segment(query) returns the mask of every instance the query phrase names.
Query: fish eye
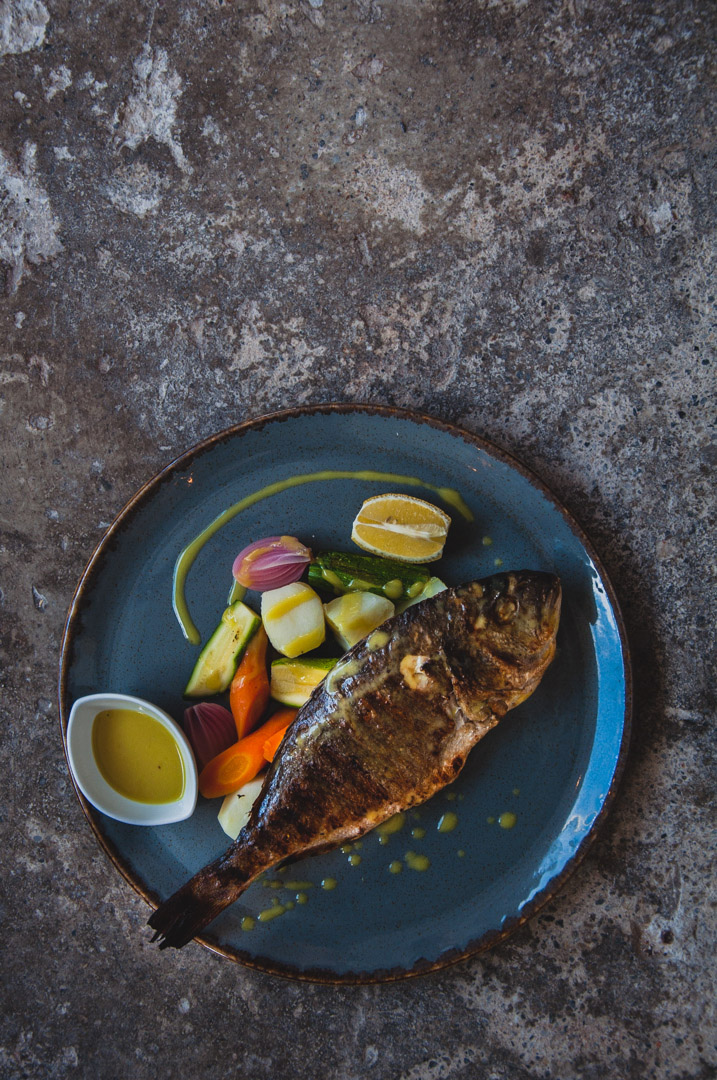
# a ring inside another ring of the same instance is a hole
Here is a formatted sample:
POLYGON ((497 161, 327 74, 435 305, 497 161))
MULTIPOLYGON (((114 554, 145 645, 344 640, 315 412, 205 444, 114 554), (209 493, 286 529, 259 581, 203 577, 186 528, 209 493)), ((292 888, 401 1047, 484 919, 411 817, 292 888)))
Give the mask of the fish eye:
POLYGON ((513 597, 502 597, 496 602, 495 609, 495 615, 500 622, 508 622, 513 619, 518 609, 518 603, 513 597))

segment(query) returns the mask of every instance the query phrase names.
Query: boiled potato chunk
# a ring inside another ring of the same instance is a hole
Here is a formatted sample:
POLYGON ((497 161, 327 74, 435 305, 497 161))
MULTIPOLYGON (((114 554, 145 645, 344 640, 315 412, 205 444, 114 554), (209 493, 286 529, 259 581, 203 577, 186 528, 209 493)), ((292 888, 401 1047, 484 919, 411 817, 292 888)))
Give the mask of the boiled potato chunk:
POLYGON ((271 643, 277 651, 290 658, 294 658, 319 646, 325 640, 325 624, 322 603, 316 592, 309 586, 301 582, 297 582, 262 593, 261 614, 265 629, 271 643))
POLYGON ((265 774, 262 773, 254 779, 248 782, 235 793, 230 794, 225 797, 218 814, 218 820, 221 827, 228 836, 235 840, 248 820, 253 805, 261 790, 265 774))
POLYGON ((326 620, 344 649, 349 649, 395 613, 395 608, 393 603, 388 599, 369 592, 350 592, 324 605, 326 620))

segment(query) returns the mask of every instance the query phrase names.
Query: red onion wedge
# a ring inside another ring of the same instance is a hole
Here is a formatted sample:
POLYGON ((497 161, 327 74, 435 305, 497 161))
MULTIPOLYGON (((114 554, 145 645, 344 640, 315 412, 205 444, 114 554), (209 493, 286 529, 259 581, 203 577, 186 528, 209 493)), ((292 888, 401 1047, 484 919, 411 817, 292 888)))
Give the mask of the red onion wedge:
POLYGON ((194 752, 200 772, 205 764, 237 742, 237 731, 232 713, 224 707, 214 703, 200 703, 185 709, 182 726, 194 752))
POLYGON ((289 536, 273 536, 256 541, 243 549, 235 559, 232 570, 234 578, 244 587, 257 591, 272 590, 297 581, 312 558, 312 552, 296 538, 289 536))

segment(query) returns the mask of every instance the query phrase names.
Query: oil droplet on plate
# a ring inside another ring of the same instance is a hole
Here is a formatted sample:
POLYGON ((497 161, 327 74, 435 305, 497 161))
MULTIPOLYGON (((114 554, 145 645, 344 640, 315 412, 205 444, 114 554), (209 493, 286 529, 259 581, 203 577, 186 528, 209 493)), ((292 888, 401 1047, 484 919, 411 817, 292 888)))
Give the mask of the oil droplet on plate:
POLYGON ((397 874, 402 872, 403 866, 401 862, 397 860, 395 860, 390 863, 388 868, 390 873, 397 874))
POLYGON ((515 813, 509 811, 501 814, 498 819, 498 823, 502 829, 512 829, 515 825, 517 821, 517 817, 515 813))
POLYGON ((284 914, 287 908, 277 902, 272 907, 265 909, 259 913, 258 918, 260 922, 268 922, 275 918, 284 914))
POLYGON ((430 861, 425 855, 419 854, 410 851, 405 853, 405 862, 409 869, 417 871, 424 871, 428 869, 430 865, 430 861))
POLYGON ((439 832, 444 833, 452 831, 458 825, 458 817, 456 813, 452 812, 448 812, 439 819, 437 828, 439 832))
POLYGON ((244 916, 241 921, 241 929, 244 931, 250 931, 254 929, 256 924, 254 918, 250 916, 244 916))
POLYGON ((348 856, 348 861, 351 866, 358 866, 361 862, 361 856, 357 854, 352 854, 348 856))
POLYGON ((418 826, 411 829, 411 836, 417 839, 421 839, 425 837, 426 833, 425 828, 418 826))
POLYGON ((330 877, 328 877, 322 880, 321 885, 322 889, 329 891, 335 889, 337 884, 337 880, 330 877))

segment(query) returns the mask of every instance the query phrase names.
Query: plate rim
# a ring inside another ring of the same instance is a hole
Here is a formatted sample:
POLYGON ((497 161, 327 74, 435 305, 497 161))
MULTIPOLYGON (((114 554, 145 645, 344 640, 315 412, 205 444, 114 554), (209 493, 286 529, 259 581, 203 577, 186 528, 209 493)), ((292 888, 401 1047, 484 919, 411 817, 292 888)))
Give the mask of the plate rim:
POLYGON ((369 984, 396 981, 431 973, 485 952, 511 935, 551 900, 574 873, 596 839, 613 804, 625 770, 632 732, 633 696, 632 662, 625 624, 616 591, 590 539, 572 515, 540 477, 510 453, 483 436, 471 432, 459 426, 418 411, 390 405, 348 402, 330 402, 303 405, 262 414, 221 430, 191 446, 144 482, 120 509, 93 550, 78 581, 65 620, 60 648, 58 682, 58 711, 63 750, 73 788, 96 841, 118 871, 153 910, 159 905, 157 894, 136 876, 114 843, 102 833, 92 807, 80 791, 69 768, 66 737, 69 714, 67 682, 75 638, 80 627, 84 595, 114 539, 166 479, 212 447, 270 424, 310 415, 359 413, 424 424, 468 443, 517 471, 554 506, 592 560, 605 590, 616 623, 621 647, 625 701, 620 746, 610 784, 594 821, 563 869, 521 909, 521 914, 463 946, 445 951, 435 960, 420 958, 409 968, 400 967, 361 972, 339 972, 318 968, 299 969, 263 956, 256 957, 202 935, 192 939, 210 951, 249 968, 291 980, 329 984, 369 984))

